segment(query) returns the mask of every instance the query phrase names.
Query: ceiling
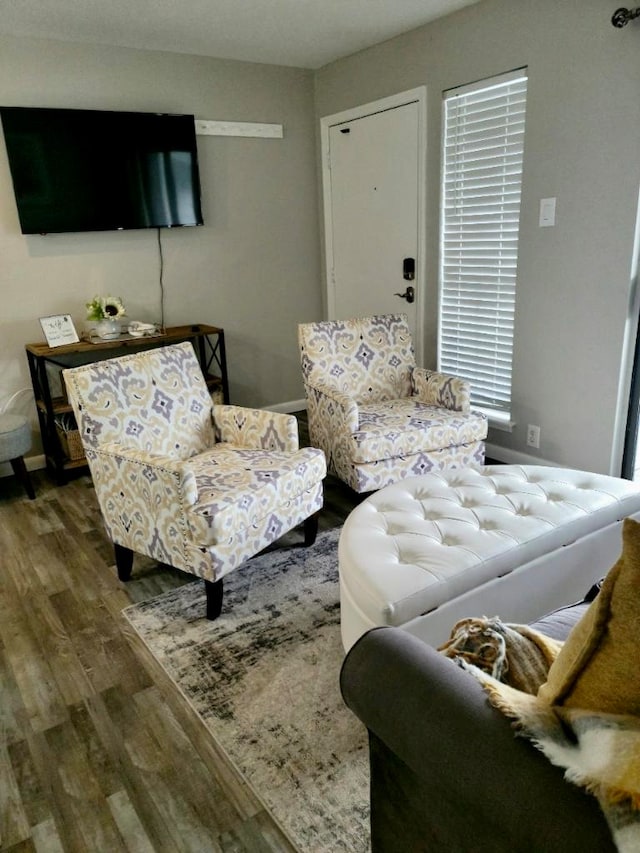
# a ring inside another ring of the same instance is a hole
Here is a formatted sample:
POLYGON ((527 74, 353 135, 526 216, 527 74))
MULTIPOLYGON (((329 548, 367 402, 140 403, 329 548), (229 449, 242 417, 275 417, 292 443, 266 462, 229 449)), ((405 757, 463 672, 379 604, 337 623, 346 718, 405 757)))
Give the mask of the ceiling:
POLYGON ((475 3, 480 0, 0 0, 0 34, 168 51, 315 69, 333 61, 475 3))

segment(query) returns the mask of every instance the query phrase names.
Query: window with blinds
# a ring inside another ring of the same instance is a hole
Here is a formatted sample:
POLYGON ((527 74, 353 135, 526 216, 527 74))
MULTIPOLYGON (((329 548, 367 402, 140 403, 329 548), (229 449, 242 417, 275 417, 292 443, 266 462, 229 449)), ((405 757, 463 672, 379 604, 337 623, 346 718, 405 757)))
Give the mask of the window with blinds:
POLYGON ((505 75, 444 92, 444 109, 441 228, 439 334, 439 369, 470 381, 472 403, 498 419, 508 420, 510 416, 513 338, 527 83, 526 68, 505 75))

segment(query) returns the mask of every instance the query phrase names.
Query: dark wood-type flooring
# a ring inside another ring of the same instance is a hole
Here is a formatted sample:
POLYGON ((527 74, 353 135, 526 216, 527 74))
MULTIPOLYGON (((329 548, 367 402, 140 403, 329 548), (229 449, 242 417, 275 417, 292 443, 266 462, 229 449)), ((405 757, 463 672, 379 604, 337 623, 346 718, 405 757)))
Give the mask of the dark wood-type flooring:
MULTIPOLYGON (((38 497, 30 502, 15 477, 0 478, 0 851, 45 853, 123 851, 190 851, 293 851, 293 847, 226 760, 204 726, 127 626, 120 611, 130 603, 151 597, 193 578, 136 556, 133 579, 125 585, 117 580, 112 548, 105 536, 90 477, 84 473, 59 488, 44 471, 31 474, 38 497)), ((328 477, 320 529, 339 525, 360 498, 336 480, 328 477)), ((306 438, 302 419, 301 440, 306 438)))

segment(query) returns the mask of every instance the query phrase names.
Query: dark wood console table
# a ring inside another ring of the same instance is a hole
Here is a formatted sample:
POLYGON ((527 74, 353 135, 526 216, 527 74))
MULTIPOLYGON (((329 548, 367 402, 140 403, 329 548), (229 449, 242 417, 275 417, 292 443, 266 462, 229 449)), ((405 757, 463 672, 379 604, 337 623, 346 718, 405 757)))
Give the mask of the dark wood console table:
POLYGON ((185 341, 192 342, 213 399, 229 403, 229 394, 223 329, 203 324, 167 327, 160 333, 144 337, 135 337, 125 334, 115 340, 94 342, 85 341, 51 348, 44 342, 25 345, 34 393, 47 468, 60 484, 65 483, 69 469, 82 467, 87 465, 77 434, 66 432, 60 426, 63 421, 74 424, 72 408, 66 397, 61 371, 65 368, 98 361, 122 355, 130 351, 149 349, 185 341))

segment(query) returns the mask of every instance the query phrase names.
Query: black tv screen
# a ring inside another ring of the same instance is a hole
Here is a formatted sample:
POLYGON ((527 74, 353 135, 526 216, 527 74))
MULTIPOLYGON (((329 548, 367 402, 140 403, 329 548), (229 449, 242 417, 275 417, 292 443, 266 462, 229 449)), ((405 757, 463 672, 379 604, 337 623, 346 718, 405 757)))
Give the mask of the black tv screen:
POLYGON ((27 234, 134 229, 202 225, 202 217, 194 116, 186 115, 45 108, 0 107, 0 112, 22 233, 27 234))

